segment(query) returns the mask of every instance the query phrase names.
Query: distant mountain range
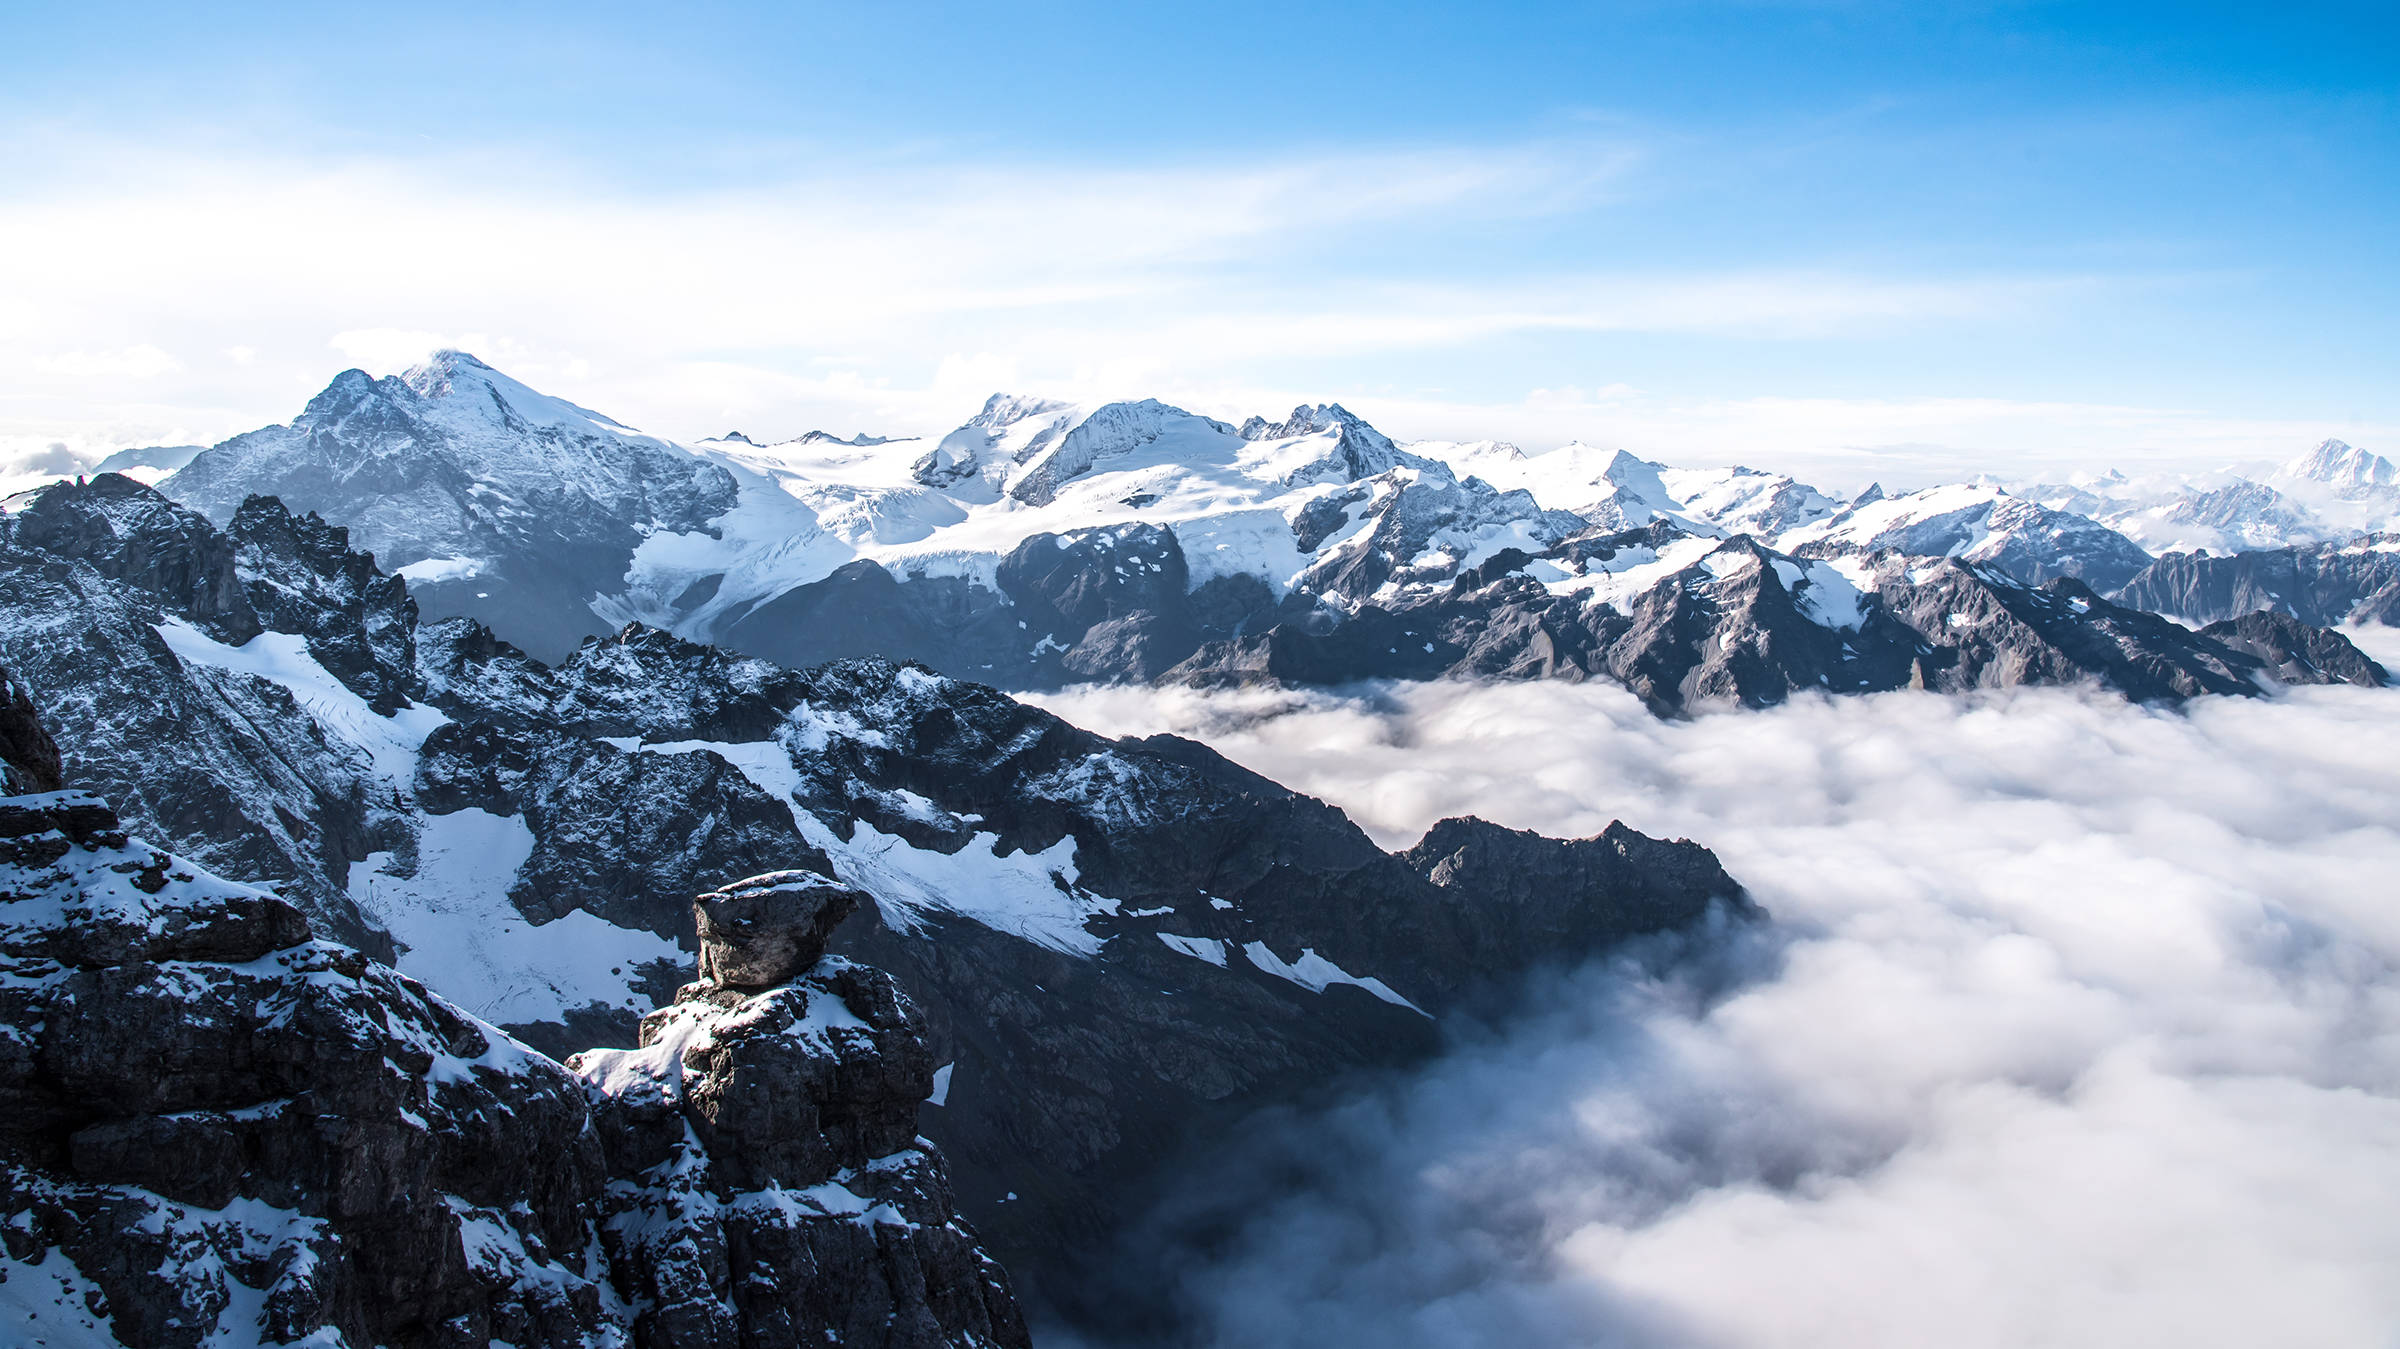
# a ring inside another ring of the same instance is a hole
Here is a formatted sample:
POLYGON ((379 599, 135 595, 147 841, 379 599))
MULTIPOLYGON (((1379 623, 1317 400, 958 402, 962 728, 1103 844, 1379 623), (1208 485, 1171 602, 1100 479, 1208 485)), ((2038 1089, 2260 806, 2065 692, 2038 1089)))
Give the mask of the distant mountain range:
POLYGON ((544 660, 633 621, 798 668, 837 657, 888 656, 1010 689, 1045 689, 1083 681, 1320 683, 1449 675, 1618 679, 1666 713, 1715 700, 1770 704, 1806 687, 1841 692, 2084 678, 2145 698, 2247 689, 2258 661, 2292 670, 2289 640, 2267 651, 2124 617, 2128 607, 2199 623, 2240 618, 2252 603, 2319 625, 2392 613, 2387 532, 2400 527, 2400 483, 2389 460, 2331 441, 2264 477, 2142 483, 2112 474, 2068 484, 1972 482, 1844 499, 1787 476, 1745 467, 1678 469, 1578 443, 1533 455, 1499 442, 1398 444, 1337 404, 1232 425, 1153 401, 1080 405, 1002 394, 939 440, 810 434, 770 444, 737 433, 686 445, 642 434, 450 351, 392 379, 344 371, 289 424, 251 432, 137 476, 222 524, 254 493, 346 527, 432 618, 470 617, 544 660), (2222 581, 2220 556, 2290 549, 2280 589, 2222 581))

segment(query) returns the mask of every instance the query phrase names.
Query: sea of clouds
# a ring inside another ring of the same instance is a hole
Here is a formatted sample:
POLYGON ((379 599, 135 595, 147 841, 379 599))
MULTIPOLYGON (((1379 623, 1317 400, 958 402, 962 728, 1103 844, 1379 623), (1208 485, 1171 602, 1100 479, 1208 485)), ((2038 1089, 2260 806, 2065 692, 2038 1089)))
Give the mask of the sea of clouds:
POLYGON ((1295 788, 1335 801, 1387 846, 1406 845, 1438 818, 1467 813, 1552 834, 1590 835, 1612 821, 1708 844, 1773 917, 1757 930, 1623 958, 1540 983, 1519 1015, 1460 1030, 1439 1062, 1325 1113, 1265 1120, 1163 1208, 1146 1266, 1201 1343, 1231 1346, 1677 1346, 2400 1345, 2400 690, 2301 690, 2269 700, 2202 699, 2180 713, 2053 689, 1960 699, 1904 692, 1660 722, 1619 688, 1548 684, 1393 686, 1338 694, 1093 690, 1043 700, 1073 721, 1111 733, 1179 731, 1295 788))

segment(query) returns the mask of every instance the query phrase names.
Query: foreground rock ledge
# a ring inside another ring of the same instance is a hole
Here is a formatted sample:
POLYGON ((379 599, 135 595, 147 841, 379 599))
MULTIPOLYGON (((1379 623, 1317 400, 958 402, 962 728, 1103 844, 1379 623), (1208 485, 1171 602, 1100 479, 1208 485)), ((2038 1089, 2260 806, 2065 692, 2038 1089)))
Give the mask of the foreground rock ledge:
POLYGON ((636 1050, 590 1050, 568 1061, 587 1083, 613 1175, 603 1232, 619 1265, 644 1281, 626 1291, 645 1307, 637 1324, 646 1343, 674 1346, 1028 1344, 1006 1277, 958 1215, 942 1159, 917 1132, 917 1109, 932 1091, 934 1064, 921 1015, 886 973, 824 952, 827 938, 863 897, 814 873, 786 871, 742 881, 695 902, 702 977, 643 1020, 636 1050))
MULTIPOLYGON (((1006 1278, 954 1212, 941 1158, 914 1133, 932 1067, 916 1012, 881 972, 823 955, 824 936, 857 899, 816 877, 780 876, 701 903, 712 921, 746 915, 709 967, 748 978, 791 970, 799 977, 762 989, 702 980, 644 1024, 644 1050, 582 1055, 577 1076, 354 949, 314 939, 298 909, 127 837, 104 802, 83 792, 0 797, 0 1295, 10 1343, 116 1343, 182 1349, 217 1343, 734 1349, 811 1345, 1023 1346, 1028 1340, 1006 1278)), ((11 757, 12 782, 40 782, 42 765, 11 757)))

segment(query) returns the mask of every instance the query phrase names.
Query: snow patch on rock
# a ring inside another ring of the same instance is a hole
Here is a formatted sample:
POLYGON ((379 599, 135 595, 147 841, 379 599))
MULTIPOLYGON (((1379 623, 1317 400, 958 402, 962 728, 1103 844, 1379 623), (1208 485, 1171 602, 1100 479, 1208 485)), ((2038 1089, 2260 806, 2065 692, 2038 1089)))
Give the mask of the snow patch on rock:
POLYGON ((595 1004, 640 1008, 638 967, 654 961, 684 958, 674 942, 644 931, 617 926, 579 909, 546 924, 530 924, 509 899, 511 882, 534 848, 533 835, 522 819, 470 808, 423 820, 414 870, 404 875, 394 852, 374 853, 351 870, 350 896, 364 914, 386 929, 403 947, 397 966, 478 1016, 503 1025, 560 1020, 566 1011, 595 1004))

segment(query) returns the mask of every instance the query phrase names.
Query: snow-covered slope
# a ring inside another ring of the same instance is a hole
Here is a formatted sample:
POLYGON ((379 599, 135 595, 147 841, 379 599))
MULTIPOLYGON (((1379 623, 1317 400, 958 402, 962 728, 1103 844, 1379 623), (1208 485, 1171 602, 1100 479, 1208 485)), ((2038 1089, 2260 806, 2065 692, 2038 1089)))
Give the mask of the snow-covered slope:
POLYGON ((1525 489, 1546 508, 1571 511, 1598 525, 1629 530, 1664 519, 1692 532, 1722 536, 1745 533, 1770 543, 1784 533, 1835 512, 1840 501, 1788 476, 1743 467, 1679 468, 1641 459, 1622 450, 1604 450, 1578 442, 1530 456, 1505 442, 1482 441, 1465 443, 1421 443, 1410 447, 1500 487, 1525 489))
POLYGON ((2094 520, 2017 497, 1994 485, 1957 483, 1896 496, 1864 497, 1839 512, 1781 535, 1777 545, 1799 556, 1833 558, 1893 552, 1919 557, 1950 557, 1987 565, 2036 584, 2060 576, 2076 577, 2104 592, 2117 588, 2149 564, 2150 558, 2137 544, 2094 520))
POLYGON ((172 498, 223 522, 254 492, 279 496, 295 513, 314 512, 342 526, 387 569, 410 579, 428 616, 466 615, 491 622, 531 645, 561 653, 583 637, 608 630, 587 602, 619 588, 635 547, 655 532, 698 529, 736 504, 736 483, 726 470, 681 446, 635 432, 603 416, 534 390, 464 353, 444 350, 402 376, 376 380, 355 369, 340 374, 292 423, 244 434, 204 451, 160 485, 172 498))

